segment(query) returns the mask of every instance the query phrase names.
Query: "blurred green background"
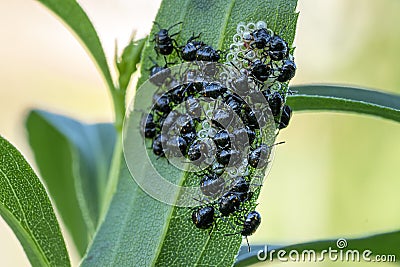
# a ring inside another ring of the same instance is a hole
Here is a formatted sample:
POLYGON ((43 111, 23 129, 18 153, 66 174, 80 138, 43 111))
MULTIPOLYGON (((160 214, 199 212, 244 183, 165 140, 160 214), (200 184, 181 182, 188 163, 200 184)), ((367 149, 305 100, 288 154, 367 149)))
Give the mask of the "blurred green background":
MULTIPOLYGON (((256 234, 248 239, 252 244, 265 243, 285 244, 320 239, 344 237, 355 237, 399 229, 400 177, 400 124, 373 117, 350 114, 325 112, 321 113, 295 113, 289 127, 281 132, 279 139, 287 142, 277 148, 271 171, 262 190, 259 209, 263 217, 263 222, 256 234)), ((47 10, 35 1, 17 0, 12 1, 0 0, 0 133, 14 144, 34 164, 26 139, 24 120, 28 110, 33 107, 61 113, 89 122, 112 121, 111 100, 100 75, 82 47, 64 26, 47 10)), ((400 35, 400 1, 396 0, 323 0, 299 0, 298 9, 300 13, 295 44, 297 48, 295 54, 298 71, 292 84, 317 83, 337 83, 355 85, 400 93, 400 68, 399 59, 400 35)), ((110 63, 113 57, 116 38, 121 49, 126 44, 133 30, 137 29, 137 36, 141 37, 148 33, 160 1, 100 0, 96 1, 82 0, 80 2, 97 28, 110 63)), ((0 218, 0 266, 30 266, 18 241, 5 223, 0 218)), ((326 263, 312 266, 344 266, 344 263, 326 263)), ((279 266, 309 266, 310 264, 287 264, 279 263, 279 266)), ((349 263, 345 266, 361 265, 349 263)))

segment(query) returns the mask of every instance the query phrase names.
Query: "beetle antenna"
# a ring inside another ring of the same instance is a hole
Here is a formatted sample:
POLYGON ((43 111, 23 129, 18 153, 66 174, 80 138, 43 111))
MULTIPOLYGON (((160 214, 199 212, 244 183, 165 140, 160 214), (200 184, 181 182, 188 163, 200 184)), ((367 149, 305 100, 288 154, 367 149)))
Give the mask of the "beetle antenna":
POLYGON ((159 28, 160 31, 161 29, 161 27, 159 23, 155 21, 152 22, 159 28))
POLYGON ((286 143, 284 142, 286 141, 283 141, 276 143, 270 146, 272 147, 278 145, 286 143))
POLYGON ((242 232, 235 232, 237 233, 232 233, 226 234, 223 236, 231 236, 240 234, 242 232))
POLYGON ((171 26, 167 29, 169 31, 174 27, 178 25, 183 23, 184 22, 179 22, 171 26))

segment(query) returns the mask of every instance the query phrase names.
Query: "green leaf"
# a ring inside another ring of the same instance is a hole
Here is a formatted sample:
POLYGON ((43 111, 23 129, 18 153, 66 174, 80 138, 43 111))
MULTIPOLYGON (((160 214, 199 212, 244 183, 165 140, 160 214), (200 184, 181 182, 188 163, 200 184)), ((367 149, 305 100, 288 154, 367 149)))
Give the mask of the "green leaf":
MULTIPOLYGON (((361 258, 363 251, 368 250, 372 251, 372 255, 385 255, 385 256, 394 255, 397 263, 400 263, 400 231, 395 231, 393 232, 384 233, 358 238, 350 239, 346 239, 347 245, 343 250, 345 254, 345 250, 358 250, 361 258)), ((338 239, 333 239, 331 240, 326 240, 316 241, 286 246, 252 246, 252 252, 247 254, 247 247, 241 249, 241 253, 239 255, 235 264, 236 267, 247 266, 260 262, 257 256, 260 250, 265 251, 266 247, 268 252, 270 252, 275 249, 274 260, 271 262, 268 253, 266 263, 270 263, 279 261, 277 258, 277 250, 283 250, 287 252, 294 250, 298 251, 300 255, 305 250, 313 250, 317 253, 330 248, 339 250, 337 243, 338 239)), ((372 256, 369 258, 374 259, 374 257, 372 256)), ((326 260, 328 260, 328 256, 326 256, 326 260)), ((263 256, 266 254, 260 254, 263 256)))
POLYGON ((113 99, 115 115, 115 124, 117 129, 122 129, 122 125, 125 112, 125 91, 115 87, 109 68, 105 54, 96 31, 87 15, 78 3, 74 0, 65 0, 61 1, 55 0, 37 0, 53 12, 76 34, 96 63, 102 74, 107 84, 113 99))
POLYGON ((393 94, 345 86, 323 85, 303 85, 299 86, 292 86, 291 88, 296 94, 288 96, 287 102, 295 111, 308 110, 324 110, 345 111, 372 115, 400 122, 400 95, 393 94))
MULTIPOLYGON (((224 51, 229 51, 229 46, 232 42, 233 35, 236 33, 236 29, 239 22, 256 22, 261 20, 267 22, 268 27, 278 33, 282 32, 282 36, 288 43, 291 47, 294 39, 298 13, 295 13, 297 2, 296 0, 282 0, 258 1, 214 0, 199 1, 193 0, 177 0, 175 1, 163 1, 155 21, 166 28, 178 22, 183 22, 180 26, 174 27, 174 31, 181 33, 176 37, 177 43, 186 43, 189 38, 195 33, 201 33, 201 40, 217 49, 224 51), (175 14, 172 18, 170 14, 175 14)), ((158 32, 159 28, 155 25, 150 34, 148 40, 143 51, 142 61, 141 76, 138 83, 138 87, 148 79, 150 66, 154 65, 149 58, 155 56, 153 38, 154 34, 158 32)), ((176 58, 171 58, 171 62, 178 62, 181 60, 174 54, 176 58)), ((159 58, 160 65, 165 64, 162 57, 159 58)))
POLYGON ((36 175, 19 151, 4 139, 0 136, 0 214, 12 229, 21 243, 33 267, 34 266, 70 266, 69 258, 61 232, 55 215, 45 189, 36 175))
POLYGON ((103 207, 103 201, 115 139, 115 130, 111 124, 96 124, 90 125, 81 123, 72 119, 43 111, 34 110, 30 112, 26 123, 29 136, 29 141, 34 153, 36 161, 43 179, 62 219, 72 236, 79 252, 82 256, 93 236, 99 222, 100 213, 103 207))
POLYGON ((117 67, 119 74, 119 88, 125 91, 127 88, 131 79, 132 74, 137 71, 137 65, 141 58, 141 53, 147 38, 145 38, 135 41, 132 39, 128 45, 124 49, 119 59, 116 54, 115 59, 115 63, 117 67))
MULTIPOLYGON (((122 161, 121 169, 116 192, 104 221, 96 236, 88 253, 82 262, 82 266, 112 265, 121 266, 128 265, 155 266, 176 266, 209 265, 231 266, 242 241, 240 236, 225 236, 224 233, 231 233, 232 229, 227 226, 220 227, 209 235, 208 231, 202 231, 194 227, 190 219, 191 213, 190 208, 179 208, 162 203, 154 199, 141 190, 132 179, 124 161, 122 161)), ((179 43, 186 42, 194 32, 202 32, 202 40, 215 47, 221 49, 227 49, 239 22, 246 22, 263 20, 268 22, 275 31, 279 32, 285 28, 283 36, 291 43, 293 40, 297 17, 295 12, 296 0, 260 1, 241 1, 209 0, 205 1, 183 0, 174 1, 170 0, 164 0, 155 21, 166 27, 170 26, 180 21, 184 23, 175 29, 181 33, 176 37, 179 43)), ((148 153, 161 175, 174 184, 184 185, 191 184, 199 179, 179 171, 163 159, 156 160, 152 153, 148 153)), ((145 46, 142 56, 140 85, 148 78, 148 70, 152 64, 148 56, 155 56, 153 44, 150 40, 145 46)), ((140 109, 140 100, 138 96, 135 100, 135 108, 140 109)), ((146 155, 136 155, 139 162, 146 155)), ((159 29, 154 26, 152 34, 159 29)))

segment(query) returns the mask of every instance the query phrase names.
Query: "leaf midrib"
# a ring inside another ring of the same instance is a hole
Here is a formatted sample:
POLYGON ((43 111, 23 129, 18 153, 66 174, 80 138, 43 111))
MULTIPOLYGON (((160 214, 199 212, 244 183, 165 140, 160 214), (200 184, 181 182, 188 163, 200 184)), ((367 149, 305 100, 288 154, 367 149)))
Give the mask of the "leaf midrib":
POLYGON ((217 46, 219 50, 221 50, 223 45, 224 37, 225 37, 224 33, 228 31, 226 31, 228 25, 229 19, 232 12, 233 6, 234 8, 235 2, 237 0, 231 0, 231 4, 230 5, 227 13, 226 14, 223 27, 221 27, 221 29, 220 36, 218 40, 218 46, 217 46))
POLYGON ((399 112, 400 110, 400 109, 398 109, 386 106, 360 100, 345 98, 332 96, 318 95, 313 95, 300 94, 293 96, 290 98, 303 97, 310 98, 329 99, 344 101, 349 102, 358 103, 369 106, 377 107, 393 111, 399 112))
MULTIPOLYGON (((18 197, 11 182, 8 177, 6 173, 5 174, 1 168, 0 167, 0 172, 3 176, 8 185, 9 185, 15 199, 19 207, 23 217, 23 222, 25 222, 26 228, 26 230, 21 223, 8 209, 4 208, 4 210, 8 212, 7 213, 11 214, 10 218, 18 223, 14 224, 16 225, 22 229, 21 234, 25 235, 29 237, 25 240, 32 240, 30 241, 34 243, 34 246, 39 253, 42 257, 41 257, 48 266, 50 266, 50 264, 44 252, 41 248, 39 244, 37 242, 29 227, 27 219, 21 202, 20 202, 18 197)), ((20 169, 17 161, 15 159, 14 162, 17 166, 18 171, 20 171, 20 169)), ((13 155, 9 153, 9 156, 14 159, 13 155)), ((2 210, 5 205, 1 205, 0 205, 0 207, 2 210)), ((2 144, 2 149, 5 149, 3 145, 2 144)))
POLYGON ((370 90, 361 88, 338 85, 310 84, 312 85, 299 85, 291 87, 294 91, 298 91, 297 94, 288 97, 288 103, 293 107, 295 111, 308 110, 329 110, 353 112, 358 113, 372 115, 395 121, 400 122, 400 95, 384 92, 370 90))
MULTIPOLYGON (((175 208, 171 208, 167 217, 166 216, 167 219, 165 225, 165 226, 163 229, 162 238, 161 236, 160 240, 164 241, 166 238, 171 220, 173 212, 174 212, 175 208)), ((155 255, 153 259, 153 264, 151 265, 155 266, 161 252, 164 242, 159 242, 157 247, 155 255)), ((188 172, 183 172, 183 175, 181 179, 180 180, 179 186, 182 186, 188 177, 189 176, 188 172)), ((180 192, 178 191, 175 196, 175 203, 177 202, 179 198, 180 192)))
MULTIPOLYGON (((36 259, 40 260, 43 264, 43 266, 50 266, 50 264, 48 260, 43 251, 37 243, 32 237, 26 229, 21 225, 19 220, 17 220, 15 216, 7 209, 2 206, 4 205, 0 205, 0 211, 1 209, 3 215, 3 219, 10 225, 14 225, 14 227, 9 226, 13 229, 14 233, 16 230, 17 232, 15 233, 18 237, 18 233, 22 236, 25 241, 31 245, 26 246, 21 242, 20 242, 24 249, 24 250, 28 250, 37 251, 37 252, 30 256, 35 256, 36 259), (12 221, 15 223, 10 223, 10 221, 12 221), (40 255, 40 257, 36 256, 40 255)), ((28 252, 27 255, 30 261, 33 259, 29 257, 30 255, 28 252)))
POLYGON ((4 170, 0 169, 1 174, 2 174, 10 188, 17 203, 20 208, 20 210, 23 216, 23 220, 27 225, 27 221, 24 211, 23 213, 23 208, 21 203, 20 202, 18 197, 13 187, 13 186, 8 178, 7 174, 2 171, 4 170))
POLYGON ((291 87, 295 91, 299 90, 299 93, 289 97, 304 96, 309 96, 329 98, 347 99, 353 101, 362 102, 379 106, 388 107, 398 110, 400 110, 400 95, 397 95, 389 93, 366 89, 348 86, 340 85, 313 84, 312 84, 308 85, 296 85, 291 87), (366 99, 367 97, 377 102, 372 102, 361 99, 366 99), (398 102, 392 100, 393 98, 398 99, 398 102), (387 98, 384 104, 382 99, 387 98), (349 96, 357 96, 352 98, 349 96), (330 94, 326 94, 327 91, 330 94), (391 101, 386 101, 390 99, 391 101))
MULTIPOLYGON (((152 266, 155 266, 156 263, 162 250, 163 245, 167 235, 173 212, 174 212, 174 208, 171 208, 167 217, 166 216, 167 219, 165 225, 163 229, 162 235, 160 239, 163 242, 159 242, 152 262, 152 266)), ((191 0, 186 0, 186 5, 181 9, 185 11, 180 13, 184 15, 180 17, 180 21, 185 21, 185 19, 187 15, 187 11, 191 0)), ((188 176, 186 172, 185 171, 181 180, 180 186, 182 186, 184 182, 187 178, 188 176)), ((179 196, 179 191, 176 196, 175 200, 176 202, 179 196)), ((178 28, 182 29, 182 24, 180 24, 178 28)), ((145 51, 145 49, 143 49, 143 54, 145 51)))
MULTIPOLYGON (((218 40, 217 49, 222 49, 224 39, 227 27, 229 23, 229 19, 233 9, 236 0, 231 0, 230 7, 229 5, 228 11, 225 15, 224 25, 221 29, 218 40)), ((174 212, 175 208, 171 208, 167 217, 166 223, 163 229, 162 237, 159 240, 164 241, 167 235, 172 216, 174 212)), ((202 258, 202 257, 205 252, 208 245, 210 238, 211 240, 211 235, 214 230, 212 231, 203 244, 201 252, 197 258, 194 264, 196 266, 202 258)), ((152 265, 155 265, 158 259, 163 246, 164 242, 159 242, 152 265)), ((182 186, 189 175, 186 171, 182 178, 179 185, 182 186)), ((180 13, 185 15, 180 17, 180 21, 184 21, 187 16, 188 12, 184 12, 180 13)), ((187 11, 189 4, 192 0, 187 0, 185 7, 181 10, 187 11)), ((177 201, 179 197, 179 192, 174 199, 177 201)))

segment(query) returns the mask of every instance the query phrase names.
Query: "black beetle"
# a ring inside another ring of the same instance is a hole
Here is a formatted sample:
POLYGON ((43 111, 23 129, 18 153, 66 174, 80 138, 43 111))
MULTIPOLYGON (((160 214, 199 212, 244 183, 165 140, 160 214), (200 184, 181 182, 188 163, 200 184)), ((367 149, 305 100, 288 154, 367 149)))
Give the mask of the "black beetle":
POLYGON ((290 60, 285 60, 283 63, 282 67, 281 67, 279 76, 277 78, 278 81, 281 82, 286 82, 290 80, 295 76, 296 70, 296 65, 294 61, 290 60))
POLYGON ((287 127, 291 118, 292 113, 292 109, 287 105, 285 105, 282 110, 282 112, 280 120, 278 127, 279 129, 283 129, 287 127))
POLYGON ((273 61, 278 61, 282 60, 289 55, 289 51, 287 42, 277 35, 274 35, 270 40, 268 54, 273 61))
POLYGON ((201 34, 197 35, 199 36, 194 36, 194 35, 187 41, 186 45, 181 48, 181 58, 186 61, 192 61, 196 60, 196 53, 199 48, 205 45, 202 41, 194 41, 199 38, 201 34))
POLYGON ((211 206, 204 206, 206 207, 199 208, 192 213, 192 221, 194 225, 198 228, 202 229, 206 229, 211 227, 214 221, 214 217, 215 211, 213 207, 211 206))
POLYGON ((173 25, 167 29, 162 29, 160 25, 156 22, 154 22, 159 28, 159 32, 158 32, 154 35, 154 39, 151 41, 155 41, 155 45, 154 48, 158 56, 158 54, 160 54, 165 56, 171 54, 176 46, 176 42, 172 37, 178 34, 180 32, 169 35, 169 31, 174 27, 180 24, 182 24, 182 22, 177 23, 173 25))
POLYGON ((256 48, 260 49, 264 49, 269 44, 271 37, 271 36, 265 28, 260 28, 262 29, 258 29, 252 32, 251 35, 253 38, 253 40, 250 45, 253 47, 255 46, 256 48))
POLYGON ((225 180, 221 177, 215 174, 208 174, 204 175, 200 182, 200 188, 202 192, 205 196, 215 196, 221 194, 225 187, 225 180))
POLYGON ((219 51, 216 50, 210 46, 206 45, 202 45, 196 52, 196 59, 199 61, 206 61, 217 62, 220 60, 220 56, 219 51))

